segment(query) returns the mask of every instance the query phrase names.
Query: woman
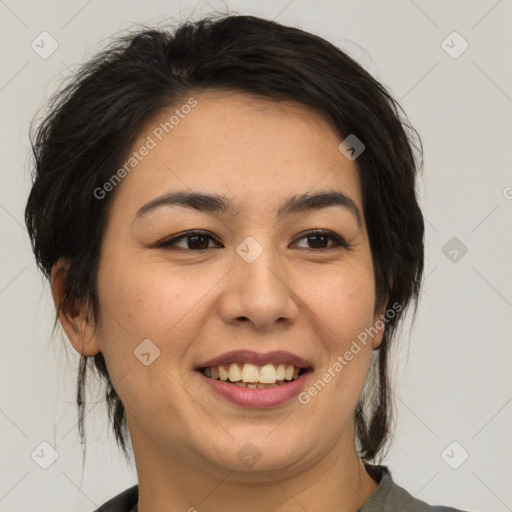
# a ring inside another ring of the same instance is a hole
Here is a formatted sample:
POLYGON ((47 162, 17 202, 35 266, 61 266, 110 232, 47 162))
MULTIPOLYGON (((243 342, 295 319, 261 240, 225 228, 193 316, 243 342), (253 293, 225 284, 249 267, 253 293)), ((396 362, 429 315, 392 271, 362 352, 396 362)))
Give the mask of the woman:
POLYGON ((386 466, 371 464, 383 451, 390 434, 390 392, 387 372, 390 343, 406 308, 417 301, 423 269, 423 219, 415 194, 416 163, 414 149, 421 155, 421 143, 386 90, 346 54, 317 36, 253 16, 224 16, 181 25, 174 33, 145 29, 120 39, 81 68, 71 84, 59 93, 34 136, 35 173, 25 218, 38 265, 50 280, 57 316, 73 346, 81 355, 78 389, 79 429, 82 439, 86 370, 92 363, 107 386, 107 405, 116 440, 128 458, 128 435, 133 449, 139 483, 100 507, 102 511, 200 510, 335 511, 456 510, 426 505, 396 484, 386 466))

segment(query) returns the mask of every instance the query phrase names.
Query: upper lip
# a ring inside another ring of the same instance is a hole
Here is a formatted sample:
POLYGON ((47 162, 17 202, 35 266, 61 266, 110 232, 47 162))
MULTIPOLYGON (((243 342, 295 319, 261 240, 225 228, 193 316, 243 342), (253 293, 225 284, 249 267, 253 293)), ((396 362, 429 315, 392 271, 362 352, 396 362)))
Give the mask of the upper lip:
POLYGON ((275 351, 264 353, 259 353, 249 350, 234 350, 217 356, 198 365, 196 369, 211 367, 233 363, 251 363, 255 365, 278 364, 285 364, 307 369, 312 368, 312 362, 286 351, 275 351))

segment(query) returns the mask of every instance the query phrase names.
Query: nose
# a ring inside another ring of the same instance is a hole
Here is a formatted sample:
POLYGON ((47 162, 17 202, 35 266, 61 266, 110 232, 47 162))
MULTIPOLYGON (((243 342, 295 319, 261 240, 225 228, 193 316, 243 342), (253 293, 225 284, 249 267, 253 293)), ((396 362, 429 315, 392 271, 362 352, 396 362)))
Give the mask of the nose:
POLYGON ((266 331, 276 329, 276 323, 285 324, 291 324, 297 319, 299 311, 297 297, 293 289, 293 282, 289 271, 285 270, 284 265, 278 265, 270 255, 270 250, 265 250, 253 263, 248 263, 241 258, 236 257, 233 270, 229 274, 225 282, 225 289, 219 300, 218 312, 225 323, 230 324, 248 322, 257 329, 266 331))

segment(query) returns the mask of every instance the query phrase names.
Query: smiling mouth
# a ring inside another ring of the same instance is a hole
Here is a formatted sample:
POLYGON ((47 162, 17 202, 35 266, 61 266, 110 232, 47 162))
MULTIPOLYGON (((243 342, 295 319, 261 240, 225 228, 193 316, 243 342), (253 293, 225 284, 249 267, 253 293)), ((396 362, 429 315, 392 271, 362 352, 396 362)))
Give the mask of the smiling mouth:
POLYGON ((279 364, 268 364, 260 366, 249 363, 239 364, 235 362, 230 364, 201 368, 197 369, 205 376, 214 380, 218 380, 244 388, 251 389, 263 389, 281 386, 296 380, 305 373, 312 371, 312 368, 298 368, 293 365, 279 364))

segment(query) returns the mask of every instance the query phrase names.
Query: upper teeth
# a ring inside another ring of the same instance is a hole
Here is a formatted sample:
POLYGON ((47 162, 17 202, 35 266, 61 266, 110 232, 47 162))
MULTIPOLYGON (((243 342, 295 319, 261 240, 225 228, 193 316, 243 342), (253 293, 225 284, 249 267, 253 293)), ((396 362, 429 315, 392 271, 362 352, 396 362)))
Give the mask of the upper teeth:
POLYGON ((244 363, 242 367, 236 363, 231 363, 233 364, 216 366, 202 369, 205 375, 214 379, 220 379, 224 381, 229 380, 232 382, 242 381, 248 383, 266 383, 271 384, 277 381, 290 380, 294 380, 298 378, 300 369, 291 365, 277 364, 279 365, 269 364, 264 365, 260 368, 252 363, 244 363))

